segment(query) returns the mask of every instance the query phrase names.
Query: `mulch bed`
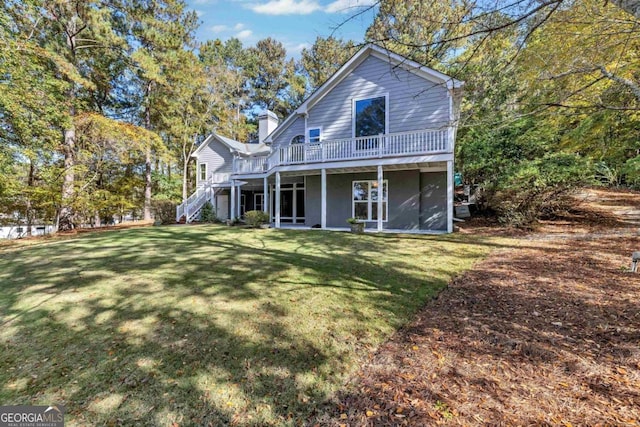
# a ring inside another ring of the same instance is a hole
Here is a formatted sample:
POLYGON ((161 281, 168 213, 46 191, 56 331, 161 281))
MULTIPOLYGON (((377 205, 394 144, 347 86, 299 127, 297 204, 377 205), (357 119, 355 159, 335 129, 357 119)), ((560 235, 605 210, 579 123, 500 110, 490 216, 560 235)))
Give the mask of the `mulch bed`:
POLYGON ((640 237, 622 234, 584 238, 522 239, 515 246, 501 248, 474 269, 455 279, 437 298, 426 305, 409 325, 399 331, 373 354, 347 386, 310 425, 362 426, 491 425, 548 425, 579 426, 640 425, 640 273, 630 273, 631 253, 640 249, 640 237))

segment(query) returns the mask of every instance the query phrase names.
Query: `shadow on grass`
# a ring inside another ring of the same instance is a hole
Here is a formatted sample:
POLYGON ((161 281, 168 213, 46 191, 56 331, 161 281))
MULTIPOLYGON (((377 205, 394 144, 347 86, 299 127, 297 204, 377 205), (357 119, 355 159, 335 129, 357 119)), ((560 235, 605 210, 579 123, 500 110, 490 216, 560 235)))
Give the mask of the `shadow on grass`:
POLYGON ((101 233, 2 253, 0 260, 1 312, 0 400, 5 404, 45 404, 62 401, 77 424, 96 423, 163 425, 179 424, 218 425, 295 425, 312 416, 318 407, 344 380, 361 356, 406 321, 428 297, 444 287, 449 278, 499 244, 474 239, 431 237, 416 239, 394 236, 355 236, 350 234, 273 230, 242 230, 211 226, 164 227, 101 233))

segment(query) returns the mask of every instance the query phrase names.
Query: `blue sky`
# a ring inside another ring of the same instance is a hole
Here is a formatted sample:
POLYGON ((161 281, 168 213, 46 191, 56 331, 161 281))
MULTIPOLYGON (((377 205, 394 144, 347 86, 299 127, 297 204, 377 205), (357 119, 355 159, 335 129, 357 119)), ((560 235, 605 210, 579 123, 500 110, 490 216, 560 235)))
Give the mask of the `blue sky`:
POLYGON ((370 10, 347 22, 344 21, 376 2, 371 0, 187 0, 189 7, 197 12, 202 22, 197 34, 199 42, 219 38, 223 40, 233 37, 239 38, 245 46, 253 45, 260 39, 271 37, 283 43, 289 56, 298 57, 302 48, 311 46, 318 36, 326 37, 330 35, 359 42, 363 40, 366 29, 373 20, 374 12, 370 10), (335 29, 342 23, 341 28, 335 29))

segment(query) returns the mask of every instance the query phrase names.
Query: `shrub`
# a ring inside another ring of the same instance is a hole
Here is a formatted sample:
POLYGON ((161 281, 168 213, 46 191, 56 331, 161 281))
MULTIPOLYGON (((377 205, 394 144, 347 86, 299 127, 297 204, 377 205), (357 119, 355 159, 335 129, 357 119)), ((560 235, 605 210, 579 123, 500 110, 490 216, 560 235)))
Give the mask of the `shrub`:
POLYGON ((476 196, 478 209, 495 212, 502 223, 518 227, 528 227, 537 219, 552 215, 559 210, 565 208, 570 193, 576 188, 592 182, 593 167, 587 159, 576 154, 561 151, 559 137, 554 128, 545 125, 541 125, 531 118, 524 118, 512 123, 508 126, 473 128, 461 135, 457 148, 457 166, 462 173, 465 183, 478 185, 476 196))
POLYGON ((255 210, 245 212, 245 220, 248 225, 255 228, 261 226, 259 225, 265 224, 269 222, 269 215, 267 212, 255 210))
POLYGON ((152 200, 152 209, 155 220, 160 222, 162 224, 172 224, 176 222, 176 205, 174 202, 167 200, 152 200))
POLYGON ((588 162, 574 155, 557 153, 547 155, 540 159, 522 162, 514 167, 502 177, 502 181, 495 183, 489 196, 490 203, 499 215, 501 222, 513 226, 526 228, 537 219, 552 216, 559 211, 567 209, 570 203, 568 197, 575 188, 589 183, 593 173, 588 162))
POLYGON ((212 223, 217 221, 217 218, 215 210, 212 205, 211 202, 207 201, 208 202, 205 202, 201 209, 200 214, 200 222, 207 223, 212 223))

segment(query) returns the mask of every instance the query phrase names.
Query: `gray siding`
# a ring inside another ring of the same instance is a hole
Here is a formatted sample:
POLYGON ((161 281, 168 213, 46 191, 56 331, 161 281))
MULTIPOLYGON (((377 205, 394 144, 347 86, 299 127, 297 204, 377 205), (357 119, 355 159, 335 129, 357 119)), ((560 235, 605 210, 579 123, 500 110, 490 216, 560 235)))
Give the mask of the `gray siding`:
MULTIPOLYGON (((209 177, 213 173, 231 173, 233 166, 233 156, 230 151, 229 148, 215 139, 213 139, 197 154, 197 163, 196 168, 199 173, 199 163, 207 163, 208 167, 207 173, 209 177)), ((197 184, 200 185, 200 176, 197 172, 197 184)))
POLYGON ((389 132, 393 133, 445 126, 449 121, 449 102, 448 91, 444 85, 433 83, 399 67, 395 68, 383 60, 370 56, 322 99, 309 110, 308 127, 323 127, 323 139, 329 140, 352 137, 352 118, 353 100, 381 95, 389 93, 389 132))
POLYGON ((421 193, 420 200, 420 228, 426 230, 447 230, 447 177, 446 172, 437 172, 433 173, 420 173, 420 183, 421 193))
POLYGON ((285 146, 290 144, 292 138, 298 135, 305 135, 305 122, 303 117, 297 117, 293 123, 289 127, 283 131, 281 135, 274 139, 273 144, 275 146, 285 146))
MULTIPOLYGON (((407 230, 425 229, 430 230, 446 230, 446 173, 421 173, 417 170, 387 172, 384 177, 388 180, 389 190, 389 221, 383 224, 383 228, 407 230)), ((357 180, 377 180, 377 173, 360 173, 356 174, 327 174, 327 227, 347 227, 346 219, 352 216, 352 181, 357 180)), ((320 212, 321 207, 320 194, 320 176, 308 176, 306 182, 306 225, 312 226, 321 223, 320 212)), ((369 222, 366 227, 371 228, 378 227, 376 222, 369 222)))

